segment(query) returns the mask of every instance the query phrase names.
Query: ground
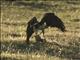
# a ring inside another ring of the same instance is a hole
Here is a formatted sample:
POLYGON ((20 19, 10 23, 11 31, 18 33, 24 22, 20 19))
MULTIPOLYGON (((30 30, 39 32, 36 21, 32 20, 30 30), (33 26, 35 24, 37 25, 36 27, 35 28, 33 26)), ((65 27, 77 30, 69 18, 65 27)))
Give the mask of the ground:
POLYGON ((0 55, 2 60, 80 60, 80 1, 70 1, 64 0, 66 1, 27 1, 23 2, 25 1, 20 2, 20 1, 9 2, 1 1, 1 24, 0 22, 1 30, 1 38, 0 43, 1 41, 1 47, 0 51, 1 55, 0 55), (41 43, 42 42, 37 42, 34 37, 35 34, 34 33, 30 40, 30 44, 29 45, 25 43, 26 37, 26 31, 27 23, 32 17, 36 16, 39 22, 43 16, 46 12, 52 12, 56 14, 54 15, 56 15, 63 21, 67 31, 65 32, 61 32, 59 29, 55 28, 49 28, 45 29, 45 42, 41 43))

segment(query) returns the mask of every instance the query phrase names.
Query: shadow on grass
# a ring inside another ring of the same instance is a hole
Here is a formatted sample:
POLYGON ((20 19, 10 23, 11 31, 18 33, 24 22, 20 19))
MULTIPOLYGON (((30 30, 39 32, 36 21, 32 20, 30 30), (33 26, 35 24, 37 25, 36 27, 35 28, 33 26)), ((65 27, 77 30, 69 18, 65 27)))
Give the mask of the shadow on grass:
POLYGON ((80 57, 80 47, 79 49, 80 45, 79 44, 75 42, 76 45, 74 46, 72 42, 68 44, 70 44, 70 46, 65 47, 67 46, 63 47, 64 46, 61 47, 54 43, 46 42, 42 42, 38 41, 34 43, 32 42, 29 43, 31 44, 26 44, 24 40, 23 42, 21 41, 13 41, 9 42, 2 42, 1 45, 1 51, 5 52, 6 51, 10 52, 11 53, 18 53, 16 52, 25 53, 31 53, 38 54, 36 53, 42 54, 46 54, 50 56, 56 56, 64 58, 74 59, 78 59, 76 60, 80 59, 79 55, 80 57))
POLYGON ((19 59, 8 57, 1 57, 0 59, 3 60, 19 60, 19 59))

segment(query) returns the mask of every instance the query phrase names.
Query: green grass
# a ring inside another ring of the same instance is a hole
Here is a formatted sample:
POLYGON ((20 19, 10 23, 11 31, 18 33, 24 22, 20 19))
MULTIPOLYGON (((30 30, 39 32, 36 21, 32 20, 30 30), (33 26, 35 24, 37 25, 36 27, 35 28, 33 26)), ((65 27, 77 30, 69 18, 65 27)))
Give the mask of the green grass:
POLYGON ((80 1, 29 1, 25 2, 27 1, 20 2, 16 1, 18 2, 13 2, 12 4, 8 2, 1 2, 1 24, 0 22, 1 26, 1 51, 0 49, 1 54, 1 56, 0 54, 2 60, 12 60, 10 59, 15 60, 80 60, 80 5, 80 1), (43 16, 46 12, 54 12, 64 23, 66 27, 67 32, 62 33, 59 29, 55 28, 49 28, 45 29, 45 34, 46 42, 41 43, 36 41, 34 37, 35 34, 34 33, 30 40, 30 44, 28 46, 25 41, 26 39, 26 32, 27 22, 34 16, 36 16, 39 22, 43 16), (16 36, 13 35, 15 34, 16 36))

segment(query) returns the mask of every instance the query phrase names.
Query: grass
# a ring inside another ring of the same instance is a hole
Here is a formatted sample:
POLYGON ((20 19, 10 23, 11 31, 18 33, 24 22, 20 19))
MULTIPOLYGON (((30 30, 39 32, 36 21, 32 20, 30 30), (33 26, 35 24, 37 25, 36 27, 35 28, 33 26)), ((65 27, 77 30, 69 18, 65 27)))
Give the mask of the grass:
POLYGON ((0 54, 2 60, 80 60, 80 5, 80 1, 29 1, 25 2, 27 1, 20 2, 16 1, 18 2, 13 2, 12 4, 9 2, 2 1, 1 4, 1 24, 0 22, 1 26, 1 51, 0 49, 1 54, 1 56, 0 54), (30 40, 30 44, 28 46, 25 41, 26 39, 26 32, 27 22, 34 16, 36 16, 39 22, 43 16, 46 12, 54 12, 64 23, 66 27, 67 32, 64 33, 59 30, 60 29, 54 28, 49 28, 45 29, 45 35, 46 41, 42 43, 36 41, 34 37, 35 34, 34 33, 30 40))

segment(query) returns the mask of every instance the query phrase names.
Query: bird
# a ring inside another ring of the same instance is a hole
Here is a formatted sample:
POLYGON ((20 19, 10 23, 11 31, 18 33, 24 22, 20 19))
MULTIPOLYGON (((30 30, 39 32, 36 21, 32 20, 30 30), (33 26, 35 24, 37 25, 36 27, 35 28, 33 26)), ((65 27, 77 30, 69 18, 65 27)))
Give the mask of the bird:
POLYGON ((28 23, 28 25, 26 31, 27 39, 26 37, 26 41, 29 45, 29 40, 33 33, 35 32, 37 36, 37 32, 38 30, 42 30, 42 32, 44 37, 44 29, 48 28, 49 27, 55 27, 59 29, 63 32, 65 32, 66 31, 65 26, 62 20, 53 13, 45 13, 43 17, 40 22, 38 22, 36 17, 33 17, 28 23))

